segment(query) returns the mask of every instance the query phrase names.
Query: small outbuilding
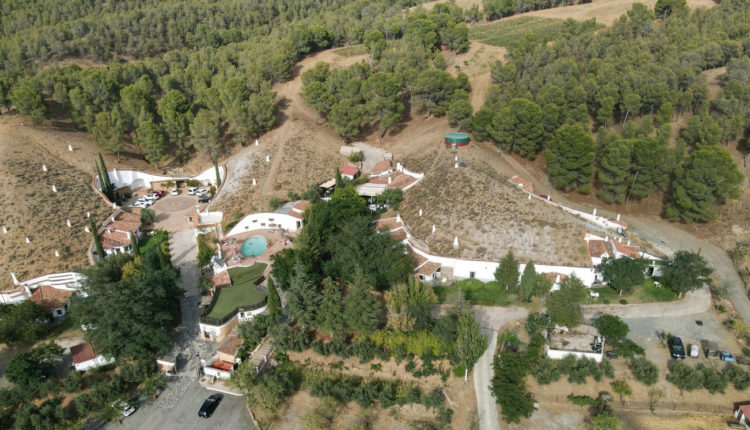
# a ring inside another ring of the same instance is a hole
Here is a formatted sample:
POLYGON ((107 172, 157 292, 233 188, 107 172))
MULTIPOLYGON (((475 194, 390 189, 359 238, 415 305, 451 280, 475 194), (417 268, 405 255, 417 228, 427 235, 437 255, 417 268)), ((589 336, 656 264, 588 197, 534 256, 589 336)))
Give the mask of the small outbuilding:
POLYGON ((450 147, 455 150, 458 147, 463 147, 468 145, 470 138, 467 133, 457 132, 446 133, 444 140, 445 147, 450 147))

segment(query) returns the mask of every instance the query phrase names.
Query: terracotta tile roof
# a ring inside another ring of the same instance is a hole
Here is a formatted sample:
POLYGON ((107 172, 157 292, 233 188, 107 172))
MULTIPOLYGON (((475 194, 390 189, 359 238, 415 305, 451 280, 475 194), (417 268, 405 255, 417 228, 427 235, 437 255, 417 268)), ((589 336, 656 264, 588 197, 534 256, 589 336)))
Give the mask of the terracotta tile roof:
POLYGON ((91 343, 83 343, 70 347, 71 354, 73 363, 78 364, 94 359, 96 356, 91 343))
POLYGON ((417 274, 427 276, 431 276, 442 266, 438 263, 434 262, 429 262, 430 261, 427 262, 417 269, 417 274))
POLYGON ((310 202, 306 200, 299 200, 292 208, 292 209, 300 212, 303 212, 310 206, 310 202))
POLYGON ((640 258, 641 256, 640 251, 640 247, 636 245, 627 245, 626 243, 622 243, 618 241, 614 241, 614 245, 616 250, 620 253, 628 256, 632 258, 640 258))
POLYGON ((601 257, 606 254, 609 255, 610 249, 607 242, 602 240, 588 240, 588 248, 590 257, 597 258, 601 257))
POLYGON ((220 360, 218 360, 211 364, 211 367, 221 370, 227 371, 231 371, 234 367, 234 363, 232 363, 220 360))
POLYGON ((339 168, 339 172, 343 175, 355 176, 359 173, 359 169, 352 165, 347 165, 349 164, 342 166, 339 168))
MULTIPOLYGON (((124 211, 120 211, 115 217, 115 220, 119 221, 123 221, 136 223, 140 224, 141 222, 140 213, 133 213, 124 211)), ((129 208, 132 209, 138 209, 140 212, 140 208, 129 208)))
POLYGON ((555 283, 557 279, 558 275, 560 277, 559 282, 561 283, 565 281, 568 277, 568 275, 556 272, 550 272, 544 274, 547 280, 548 280, 553 283, 555 283))
POLYGON ((223 287, 231 285, 231 279, 229 275, 227 270, 214 274, 211 278, 211 283, 212 287, 223 287))
POLYGON ((387 218, 385 219, 380 219, 375 221, 375 228, 379 231, 385 228, 389 231, 397 229, 397 228, 402 227, 401 223, 397 222, 395 218, 387 218))
POLYGON ((295 217, 299 219, 304 219, 304 217, 302 213, 294 211, 291 211, 287 214, 294 217, 295 217))
POLYGON ((514 176, 510 178, 510 182, 519 186, 525 190, 530 193, 533 193, 533 184, 518 175, 514 175, 514 176))
POLYGON ((621 226, 624 228, 628 228, 628 223, 625 221, 622 220, 618 221, 612 221, 612 222, 621 226))
POLYGON ((232 356, 236 356, 240 345, 242 344, 242 340, 236 335, 232 335, 219 347, 218 351, 232 356))
POLYGON ((396 240, 401 241, 405 240, 407 236, 405 231, 403 228, 399 228, 399 229, 389 232, 389 236, 393 239, 396 240))
POLYGON ((407 252, 412 259, 413 262, 415 267, 418 267, 427 261, 427 259, 414 251, 411 246, 407 246, 407 252))
POLYGON ((35 289, 29 299, 31 301, 38 305, 47 312, 51 312, 59 308, 63 308, 72 294, 72 292, 51 287, 52 286, 44 285, 35 289))
POLYGON ((108 228, 124 232, 131 232, 135 233, 141 226, 140 222, 136 223, 127 221, 117 220, 113 222, 105 223, 104 228, 108 228))
POLYGON ((408 175, 402 173, 397 175, 392 181, 391 183, 386 186, 389 188, 403 188, 407 186, 416 181, 416 179, 408 175))
POLYGON ((391 161, 389 160, 385 160, 378 162, 374 167, 371 174, 380 174, 388 171, 391 167, 391 161))
POLYGON ((748 404, 744 405, 740 405, 739 408, 746 417, 750 418, 750 405, 746 405, 748 404))
POLYGON ((103 248, 108 249, 119 247, 123 247, 129 245, 131 242, 129 235, 125 232, 113 230, 112 232, 106 229, 100 234, 100 240, 103 248))
POLYGON ((379 184, 384 185, 388 183, 387 179, 379 178, 372 178, 368 180, 367 183, 374 184, 379 184))

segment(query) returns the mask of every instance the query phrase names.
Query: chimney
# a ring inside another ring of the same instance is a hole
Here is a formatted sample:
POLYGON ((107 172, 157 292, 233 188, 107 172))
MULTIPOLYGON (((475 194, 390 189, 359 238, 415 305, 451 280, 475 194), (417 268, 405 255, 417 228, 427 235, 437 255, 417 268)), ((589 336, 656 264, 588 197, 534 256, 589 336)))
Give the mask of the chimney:
POLYGON ((457 249, 459 246, 459 241, 457 236, 455 236, 454 239, 453 243, 453 247, 457 249))
POLYGON ((47 172, 48 170, 45 163, 44 165, 43 163, 42 168, 43 172, 47 172))
POLYGON ((66 219, 66 223, 67 227, 71 227, 72 225, 69 219, 66 219))
POLYGON ((388 180, 388 184, 391 184, 392 183, 392 179, 389 175, 388 180))
POLYGON ((18 283, 19 283, 15 273, 16 272, 10 271, 13 282, 14 285, 18 285, 18 283))
POLYGON ((420 207, 419 212, 419 216, 420 218, 423 214, 423 211, 420 207))
POLYGON ((607 241, 609 241, 609 237, 607 236, 605 236, 605 241, 609 242, 607 241))
POLYGON ((632 245, 631 244, 631 240, 628 240, 627 243, 628 246, 632 245))
POLYGON ((593 210, 593 216, 596 216, 597 213, 597 209, 595 207, 593 210))
POLYGON ((401 219, 400 214, 397 213, 396 218, 396 222, 401 222, 401 219))
POLYGON ((433 223, 432 228, 432 233, 435 233, 436 231, 436 227, 433 223))
POLYGON ((620 221, 620 215, 618 212, 616 219, 618 221, 620 221))

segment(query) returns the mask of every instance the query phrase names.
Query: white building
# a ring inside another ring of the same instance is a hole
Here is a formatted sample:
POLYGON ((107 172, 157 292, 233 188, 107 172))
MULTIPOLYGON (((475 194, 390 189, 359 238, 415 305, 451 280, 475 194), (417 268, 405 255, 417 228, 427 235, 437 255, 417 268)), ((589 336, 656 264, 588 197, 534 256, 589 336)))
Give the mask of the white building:
POLYGON ((70 348, 73 365, 77 371, 85 371, 114 363, 115 359, 112 357, 106 357, 100 354, 96 354, 91 343, 81 343, 70 348))

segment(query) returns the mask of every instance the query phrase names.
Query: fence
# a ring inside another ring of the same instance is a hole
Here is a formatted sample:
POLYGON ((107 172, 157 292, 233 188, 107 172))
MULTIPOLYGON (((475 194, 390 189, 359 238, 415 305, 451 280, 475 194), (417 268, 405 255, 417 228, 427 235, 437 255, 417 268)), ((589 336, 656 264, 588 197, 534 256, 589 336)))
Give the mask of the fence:
POLYGON ((620 402, 614 399, 609 404, 610 408, 617 409, 644 410, 671 411, 701 412, 719 414, 732 414, 734 409, 729 405, 725 406, 697 403, 659 402, 652 404, 649 402, 630 401, 620 402))

